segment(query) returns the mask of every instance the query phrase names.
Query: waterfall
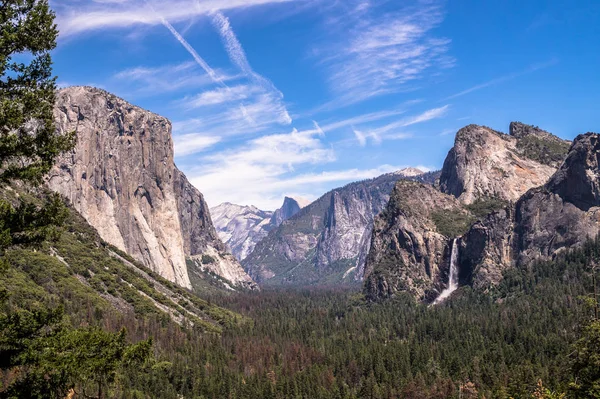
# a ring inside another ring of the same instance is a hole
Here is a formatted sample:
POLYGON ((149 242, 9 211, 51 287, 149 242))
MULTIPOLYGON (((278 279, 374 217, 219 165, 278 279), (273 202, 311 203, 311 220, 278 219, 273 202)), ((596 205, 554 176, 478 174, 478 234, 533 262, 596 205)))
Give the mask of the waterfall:
POLYGON ((459 274, 458 267, 458 259, 459 251, 457 242, 458 238, 455 238, 452 243, 451 255, 450 264, 449 279, 447 288, 443 290, 433 303, 434 304, 438 304, 442 302, 450 296, 458 287, 459 274))

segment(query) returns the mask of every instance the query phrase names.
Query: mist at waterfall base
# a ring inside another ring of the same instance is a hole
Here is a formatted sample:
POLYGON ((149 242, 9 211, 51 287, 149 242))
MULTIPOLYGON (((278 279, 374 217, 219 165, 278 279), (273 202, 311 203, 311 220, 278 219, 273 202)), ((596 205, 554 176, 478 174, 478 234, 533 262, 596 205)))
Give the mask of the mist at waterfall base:
POLYGON ((457 238, 455 238, 452 243, 451 257, 450 261, 450 265, 449 280, 447 288, 443 290, 433 303, 433 305, 440 304, 450 296, 458 287, 458 251, 457 238))

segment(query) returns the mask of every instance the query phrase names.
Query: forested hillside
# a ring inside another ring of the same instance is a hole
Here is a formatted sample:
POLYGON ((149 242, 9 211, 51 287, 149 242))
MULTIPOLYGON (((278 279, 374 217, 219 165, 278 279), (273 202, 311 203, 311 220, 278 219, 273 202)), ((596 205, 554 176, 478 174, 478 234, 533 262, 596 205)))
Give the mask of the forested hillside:
MULTIPOLYGON (((494 293, 480 293, 464 287, 447 304, 431 307, 417 303, 409 296, 401 296, 384 303, 367 303, 357 293, 346 291, 272 291, 211 297, 211 302, 230 308, 252 319, 253 323, 229 323, 220 335, 194 332, 149 316, 142 322, 96 316, 96 323, 124 322, 138 339, 153 335, 158 359, 144 368, 123 369, 121 384, 113 392, 116 397, 176 398, 178 394, 188 398, 398 398, 532 398, 540 379, 546 390, 568 393, 569 397, 595 397, 588 394, 578 395, 570 385, 575 379, 578 361, 585 365, 597 365, 588 355, 597 343, 584 341, 586 350, 573 346, 593 317, 593 309, 586 307, 584 298, 593 290, 591 262, 600 257, 600 239, 555 261, 535 264, 529 269, 513 269, 494 293)), ((588 370, 587 374, 580 373, 578 381, 599 378, 588 370)), ((547 393, 537 398, 554 398, 547 393)))
MULTIPOLYGON (((270 398, 445 398, 457 397, 520 398, 530 398, 541 378, 545 387, 572 395, 569 384, 574 381, 575 354, 581 353, 573 346, 594 314, 582 299, 593 290, 591 263, 600 257, 600 239, 555 261, 534 264, 531 268, 511 270, 495 292, 482 293, 464 287, 444 305, 429 307, 403 295, 384 303, 369 303, 353 291, 270 291, 230 295, 218 294, 201 300, 158 279, 151 285, 133 269, 110 255, 110 248, 96 245, 94 232, 76 215, 71 213, 61 238, 36 250, 12 249, 5 254, 11 266, 0 280, 0 286, 8 292, 9 300, 5 308, 41 309, 45 306, 65 309, 64 325, 116 331, 125 326, 127 340, 133 342, 153 338, 152 357, 134 365, 125 362, 117 367, 111 380, 106 380, 106 397, 139 398, 270 398), (161 286, 170 288, 180 301, 161 293, 161 286), (213 304, 231 309, 241 315, 223 309, 213 304)), ((86 377, 103 376, 91 367, 86 377)), ((583 355, 583 365, 589 365, 591 360, 583 355)), ((10 381, 10 374, 3 373, 3 381, 10 381)))

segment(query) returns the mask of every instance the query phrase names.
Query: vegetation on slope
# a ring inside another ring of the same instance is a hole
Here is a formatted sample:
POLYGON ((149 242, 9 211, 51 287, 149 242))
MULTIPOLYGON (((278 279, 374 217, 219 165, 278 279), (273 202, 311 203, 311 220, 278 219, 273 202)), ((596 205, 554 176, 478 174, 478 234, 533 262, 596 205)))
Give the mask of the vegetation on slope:
POLYGON ((444 305, 433 307, 421 306, 406 295, 381 303, 366 303, 356 292, 340 290, 267 291, 214 297, 210 300, 252 318, 254 322, 226 327, 221 336, 190 334, 173 347, 170 337, 157 338, 155 342, 166 339, 161 366, 129 371, 126 375, 132 389, 159 398, 173 398, 179 395, 195 398, 434 398, 552 398, 564 393, 573 398, 595 397, 598 381, 597 365, 598 323, 580 298, 593 290, 590 262, 600 257, 600 239, 555 261, 536 264, 529 268, 511 270, 495 292, 483 294, 464 287, 444 305))
POLYGON ((527 135, 518 139, 518 148, 522 151, 523 155, 540 163, 551 166, 559 165, 564 159, 569 150, 570 144, 567 142, 554 137, 550 138, 547 138, 532 134, 533 135, 527 135))

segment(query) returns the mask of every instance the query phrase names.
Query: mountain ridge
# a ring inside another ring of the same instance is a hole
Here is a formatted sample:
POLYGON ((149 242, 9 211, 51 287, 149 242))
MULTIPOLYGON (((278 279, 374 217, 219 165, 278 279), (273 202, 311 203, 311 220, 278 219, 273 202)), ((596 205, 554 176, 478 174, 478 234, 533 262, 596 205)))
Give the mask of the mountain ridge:
MULTIPOLYGON (((220 238, 228 247, 236 258, 241 261, 247 257, 252 251, 258 242, 267 236, 268 232, 277 227, 285 220, 291 217, 299 211, 302 207, 297 199, 286 196, 281 207, 274 211, 263 211, 252 205, 248 206, 237 205, 227 202, 221 204, 210 209, 214 222, 220 238)), ((300 199, 301 203, 309 200, 300 199)))
MULTIPOLYGON (((245 269, 255 280, 264 284, 288 285, 336 284, 342 282, 349 284, 357 284, 361 281, 374 217, 382 210, 396 181, 404 177, 398 174, 388 173, 375 178, 349 183, 326 193, 269 233, 267 237, 258 243, 254 250, 242 263, 245 269)), ((436 172, 430 172, 406 178, 419 180, 433 184, 437 178, 436 172)))

